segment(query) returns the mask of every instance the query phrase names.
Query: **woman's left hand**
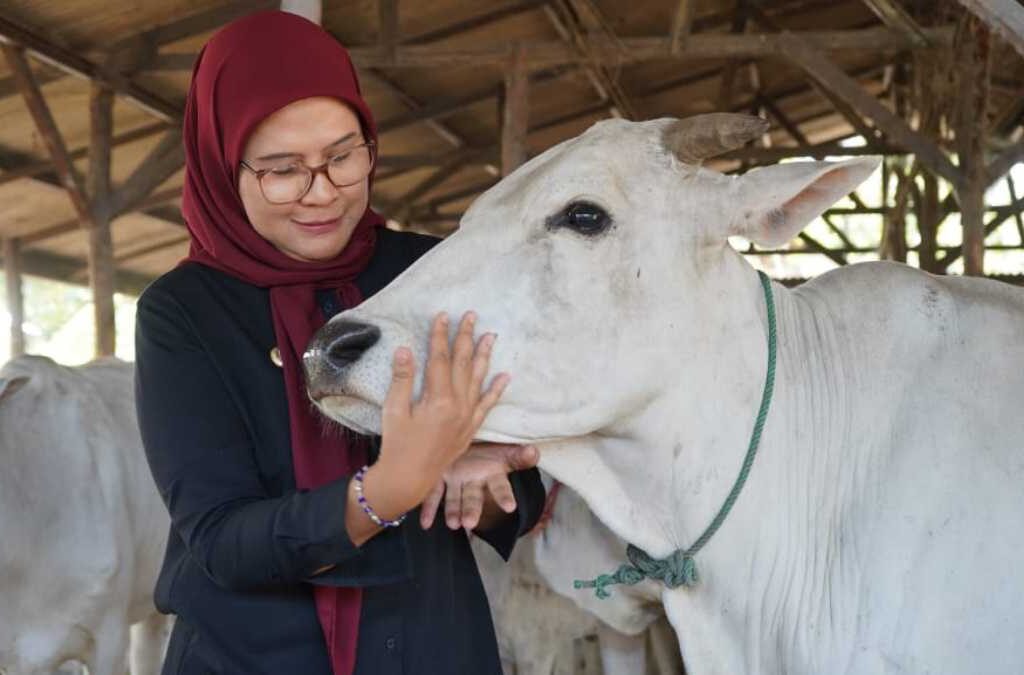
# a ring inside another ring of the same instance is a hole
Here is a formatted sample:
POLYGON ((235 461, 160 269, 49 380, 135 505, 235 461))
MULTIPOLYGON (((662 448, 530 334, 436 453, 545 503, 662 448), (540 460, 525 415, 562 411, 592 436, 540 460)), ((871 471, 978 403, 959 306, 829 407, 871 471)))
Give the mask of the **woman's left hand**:
POLYGON ((469 449, 450 465, 422 505, 420 519, 422 529, 429 529, 433 523, 442 498, 445 502, 445 520, 450 529, 475 529, 489 515, 495 513, 495 506, 505 513, 513 513, 516 508, 516 501, 508 477, 508 473, 535 467, 539 459, 539 451, 532 446, 485 443, 473 443, 469 449))

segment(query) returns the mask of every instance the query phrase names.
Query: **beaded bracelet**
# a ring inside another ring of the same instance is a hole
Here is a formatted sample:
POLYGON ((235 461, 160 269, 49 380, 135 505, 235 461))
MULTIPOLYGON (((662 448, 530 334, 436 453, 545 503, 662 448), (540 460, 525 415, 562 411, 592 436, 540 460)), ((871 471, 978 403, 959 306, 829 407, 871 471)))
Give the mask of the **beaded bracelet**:
POLYGON ((407 514, 404 514, 394 520, 383 519, 375 513, 368 503, 363 493, 363 481, 369 466, 365 465, 357 471, 354 477, 354 488, 356 492, 357 500, 366 515, 377 525, 384 528, 392 528, 397 527, 403 523, 406 518, 407 514))

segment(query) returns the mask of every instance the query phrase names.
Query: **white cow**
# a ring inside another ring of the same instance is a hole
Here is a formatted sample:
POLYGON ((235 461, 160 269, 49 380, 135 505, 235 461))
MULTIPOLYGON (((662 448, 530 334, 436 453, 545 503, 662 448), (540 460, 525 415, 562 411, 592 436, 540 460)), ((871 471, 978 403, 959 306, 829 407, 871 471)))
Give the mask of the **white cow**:
POLYGON ((137 427, 133 395, 133 366, 111 359, 76 368, 63 367, 44 357, 19 357, 0 368, 0 671, 7 675, 33 675, 53 672, 63 661, 80 660, 92 675, 123 675, 130 659, 133 675, 156 675, 160 670, 168 632, 167 620, 153 607, 152 593, 164 550, 169 519, 148 471, 137 427))
POLYGON ((596 639, 602 675, 676 675, 681 669, 676 640, 651 626, 664 616, 658 585, 650 581, 633 586, 605 602, 573 591, 573 574, 596 575, 617 564, 626 544, 596 519, 585 503, 573 491, 562 486, 555 499, 549 500, 547 521, 518 542, 507 564, 479 538, 471 541, 492 610, 502 661, 507 675, 538 675, 573 674, 579 672, 574 645, 584 638, 596 639), (654 657, 647 659, 649 643, 654 657))
MULTIPOLYGON (((410 344, 422 365, 431 313, 478 310, 480 330, 499 333, 491 368, 512 373, 511 385, 478 434, 483 441, 541 442, 542 467, 577 491, 615 533, 658 559, 692 545, 718 513, 741 470, 766 378, 768 324, 765 297, 756 272, 727 243, 727 236, 741 235, 763 247, 779 246, 875 170, 878 159, 781 164, 732 178, 701 167, 701 160, 760 134, 764 126, 735 116, 711 115, 686 120, 606 121, 536 157, 475 201, 456 233, 365 304, 335 318, 309 347, 308 368, 327 414, 356 429, 377 430, 395 346, 410 344), (382 336, 359 360, 346 366, 333 358, 352 321, 377 325, 382 336)), ((749 478, 720 530, 695 557, 700 580, 694 587, 664 588, 663 600, 691 674, 710 673, 1020 673, 1024 663, 1024 414, 1024 290, 985 280, 935 277, 896 263, 867 263, 830 272, 792 291, 773 284, 778 336, 774 397, 749 478)))

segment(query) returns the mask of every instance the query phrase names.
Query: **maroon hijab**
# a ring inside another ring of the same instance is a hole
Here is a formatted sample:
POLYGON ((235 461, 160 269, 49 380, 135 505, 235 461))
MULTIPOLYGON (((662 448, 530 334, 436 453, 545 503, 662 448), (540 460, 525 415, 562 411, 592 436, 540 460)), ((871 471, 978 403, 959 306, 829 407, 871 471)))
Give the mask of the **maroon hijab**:
MULTIPOLYGON (((380 217, 368 208, 343 251, 330 261, 311 263, 290 259, 257 233, 247 219, 237 188, 242 151, 250 134, 264 118, 293 101, 316 96, 329 96, 345 102, 356 111, 369 138, 377 140, 373 118, 361 96, 355 72, 346 50, 318 25, 295 15, 276 10, 249 15, 222 28, 205 46, 196 62, 186 105, 183 132, 186 160, 183 212, 192 240, 188 258, 269 290, 276 341, 281 354, 288 405, 295 479, 298 489, 314 488, 351 474, 365 462, 365 449, 349 439, 325 436, 305 392, 300 357, 313 334, 325 321, 315 301, 315 289, 336 289, 347 308, 363 300, 353 280, 364 269, 373 253, 380 217)), ((361 596, 359 589, 318 586, 313 586, 316 607, 335 675, 349 675, 354 669, 361 596)), ((339 504, 338 517, 344 512, 339 504)))

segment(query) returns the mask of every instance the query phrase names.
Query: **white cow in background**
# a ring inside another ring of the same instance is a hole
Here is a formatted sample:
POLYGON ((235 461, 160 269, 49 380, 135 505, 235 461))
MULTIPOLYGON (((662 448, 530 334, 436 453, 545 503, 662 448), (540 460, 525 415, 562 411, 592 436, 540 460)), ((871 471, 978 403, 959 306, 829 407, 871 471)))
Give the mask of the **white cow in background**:
MULTIPOLYGON (((616 534, 659 560, 693 544, 719 511, 740 472, 762 396, 767 367, 767 301, 754 269, 726 243, 735 234, 768 249, 782 244, 876 169, 877 159, 782 164, 731 177, 701 167, 702 160, 762 134, 765 125, 744 116, 712 115, 681 120, 606 121, 534 158, 481 196, 464 215, 460 229, 367 302, 334 318, 309 345, 307 375, 323 412, 358 430, 379 430, 380 408, 390 381, 390 358, 397 345, 411 345, 422 367, 432 313, 477 310, 479 330, 498 333, 491 369, 513 373, 510 386, 479 432, 479 440, 541 444, 541 467, 574 489, 616 534), (381 338, 353 363, 336 358, 355 321, 378 326, 381 338)), ((1024 661, 1024 446, 1024 290, 979 279, 937 277, 893 263, 866 263, 833 271, 793 290, 772 284, 779 337, 774 397, 750 476, 723 526, 695 558, 701 579, 694 587, 663 588, 662 598, 691 674, 1021 673, 1024 661)))
POLYGON ((650 580, 632 587, 604 602, 573 591, 573 574, 594 576, 617 564, 625 543, 599 522, 579 496, 564 486, 550 487, 547 518, 534 531, 519 540, 507 564, 483 541, 475 538, 471 541, 492 610, 505 675, 574 675, 581 672, 575 647, 582 638, 595 638, 599 647, 599 664, 584 664, 585 672, 607 675, 678 675, 682 669, 676 638, 655 623, 665 617, 660 601, 660 588, 650 580))
POLYGON ((0 671, 7 675, 49 674, 65 661, 76 660, 88 667, 90 675, 123 675, 130 659, 132 675, 158 675, 168 634, 167 619, 155 611, 152 594, 165 547, 169 519, 148 470, 137 427, 133 391, 133 365, 109 359, 76 368, 63 367, 44 357, 26 357, 13 360, 0 369, 0 671))

